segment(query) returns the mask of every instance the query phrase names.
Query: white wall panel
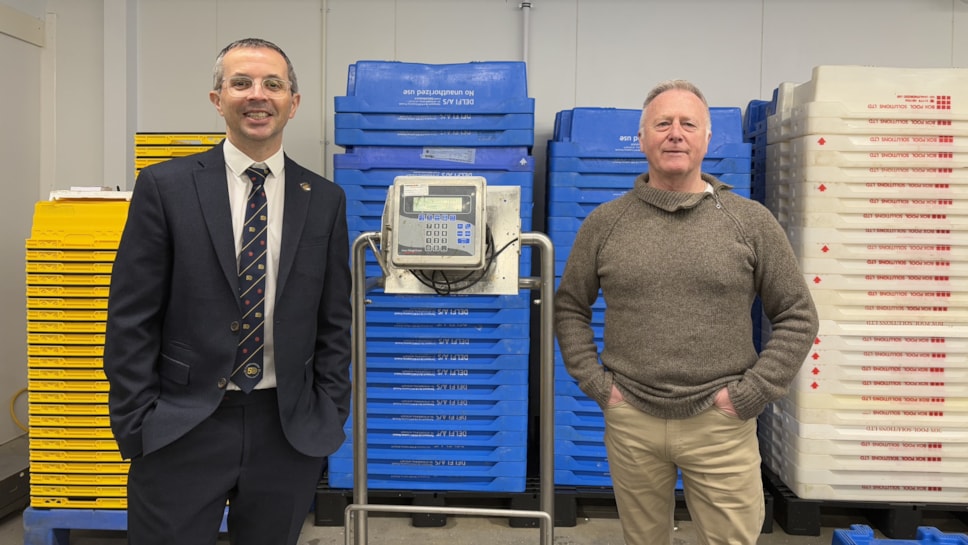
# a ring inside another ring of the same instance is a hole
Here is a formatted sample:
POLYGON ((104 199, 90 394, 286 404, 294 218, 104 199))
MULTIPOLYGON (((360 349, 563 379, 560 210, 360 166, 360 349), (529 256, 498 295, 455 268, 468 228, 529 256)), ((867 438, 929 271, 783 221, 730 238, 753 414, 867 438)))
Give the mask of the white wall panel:
MULTIPOLYGON (((0 275, 8 281, 0 283, 0 306, 4 311, 0 316, 0 344, 3 348, 3 356, 0 360, 0 399, 9 404, 16 393, 27 386, 25 290, 26 279, 24 269, 25 241, 30 235, 33 207, 36 201, 40 182, 40 144, 41 48, 0 33, 0 73, 15 76, 3 89, 4 103, 10 106, 4 110, 4 130, 0 132, 0 164, 4 165, 4 174, 0 183, 4 195, 0 202, 0 215, 3 219, 5 234, 0 239, 0 252, 7 258, 0 261, 0 275)), ((0 419, 0 444, 23 433, 8 416, 0 419)), ((21 421, 26 424, 26 396, 22 396, 15 405, 16 413, 21 421)))
POLYGON ((224 44, 220 44, 217 32, 217 0, 168 0, 164 2, 143 1, 138 4, 138 113, 137 132, 213 132, 225 130, 221 119, 209 101, 208 92, 212 86, 212 68, 215 57, 224 44))
POLYGON ((770 99, 778 83, 809 81, 813 66, 831 64, 906 67, 950 67, 952 58, 952 26, 953 4, 961 4, 960 0, 853 0, 846 2, 839 0, 814 0, 807 2, 788 0, 764 0, 763 55, 763 85, 760 96, 751 98, 770 99))

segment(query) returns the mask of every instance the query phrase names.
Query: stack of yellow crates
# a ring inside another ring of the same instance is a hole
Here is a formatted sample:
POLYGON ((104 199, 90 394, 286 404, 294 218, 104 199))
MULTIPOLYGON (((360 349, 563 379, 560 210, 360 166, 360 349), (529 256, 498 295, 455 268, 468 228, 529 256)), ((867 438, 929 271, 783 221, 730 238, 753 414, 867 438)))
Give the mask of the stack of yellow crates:
POLYGON ((29 445, 31 506, 49 508, 126 509, 127 462, 122 460, 109 426, 107 398, 109 388, 103 371, 102 360, 108 296, 113 261, 128 212, 127 194, 119 193, 119 200, 81 199, 43 201, 36 204, 30 238, 26 242, 26 297, 27 305, 29 445))
POLYGON ((216 145, 224 139, 224 133, 135 133, 135 176, 139 174, 140 170, 150 165, 162 162, 172 158, 190 155, 205 151, 216 145))

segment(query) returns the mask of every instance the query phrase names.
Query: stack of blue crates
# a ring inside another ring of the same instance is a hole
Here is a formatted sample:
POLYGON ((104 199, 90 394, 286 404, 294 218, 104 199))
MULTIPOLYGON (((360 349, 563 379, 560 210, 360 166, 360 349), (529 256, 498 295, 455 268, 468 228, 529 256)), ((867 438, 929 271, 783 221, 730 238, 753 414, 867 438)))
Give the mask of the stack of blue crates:
POLYGON ((743 128, 745 141, 751 144, 752 157, 751 166, 751 198, 763 204, 765 195, 766 155, 767 135, 767 118, 770 114, 771 106, 775 109, 775 103, 770 101, 753 100, 748 103, 745 114, 743 128))
MULTIPOLYGON (((753 100, 748 103, 743 122, 743 130, 744 140, 751 144, 751 199, 764 204, 766 189, 767 118, 775 112, 776 103, 774 97, 774 101, 753 100)), ((762 305, 757 297, 752 310, 754 345, 758 351, 762 348, 764 319, 762 311, 762 305)))
MULTIPOLYGON (((367 419, 368 488, 394 490, 520 492, 525 489, 527 465, 530 329, 530 295, 527 291, 512 295, 392 295, 378 291, 368 294, 366 311, 367 419)), ((435 65, 389 61, 359 61, 349 67, 346 96, 335 98, 335 140, 346 152, 334 156, 334 181, 345 189, 351 244, 362 232, 379 231, 387 192, 397 176, 483 176, 488 186, 520 186, 522 231, 530 231, 532 222, 534 161, 531 152, 534 136, 534 101, 527 96, 525 64, 518 62, 480 62, 435 65)), ((353 488, 353 459, 351 418, 346 427, 348 440, 329 460, 329 486, 336 488, 353 488)), ((382 275, 374 257, 367 253, 367 277, 382 275)), ((531 275, 528 248, 522 250, 520 273, 531 275)))
MULTIPOLYGON (((639 109, 595 108, 588 107, 561 111, 556 116, 553 137, 548 146, 547 192, 548 234, 555 246, 555 274, 560 278, 579 227, 586 216, 599 205, 619 197, 632 188, 635 177, 648 170, 648 163, 640 149, 637 135, 641 113, 639 109)), ((604 445, 604 420, 597 404, 582 393, 565 369, 556 345, 555 359, 555 485, 588 486, 612 486, 604 445)), ((742 114, 739 108, 711 108, 712 136, 702 170, 733 186, 735 193, 749 197, 751 188, 751 145, 743 141, 742 114)), ((593 307, 592 326, 600 350, 603 340, 604 316, 604 300, 600 297, 593 307)))

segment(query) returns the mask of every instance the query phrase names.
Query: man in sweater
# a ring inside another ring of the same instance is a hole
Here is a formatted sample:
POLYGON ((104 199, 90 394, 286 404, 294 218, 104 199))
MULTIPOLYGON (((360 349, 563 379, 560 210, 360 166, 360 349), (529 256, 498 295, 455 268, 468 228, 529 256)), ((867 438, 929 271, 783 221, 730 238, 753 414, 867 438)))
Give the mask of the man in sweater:
POLYGON ((731 193, 729 186, 700 170, 712 132, 708 105, 700 90, 687 81, 677 80, 660 83, 646 98, 638 136, 650 169, 635 180, 632 191, 595 209, 584 221, 576 237, 556 297, 556 330, 564 364, 581 389, 601 406, 605 420, 605 442, 617 505, 627 545, 671 544, 678 467, 681 472, 686 503, 702 543, 753 545, 757 540, 766 516, 755 419, 768 404, 784 395, 807 354, 818 329, 818 316, 797 260, 780 225, 763 205, 731 193), (758 355, 754 347, 751 306, 758 295, 773 331, 758 355), (603 349, 599 352, 591 322, 593 305, 601 290, 606 304, 603 349))

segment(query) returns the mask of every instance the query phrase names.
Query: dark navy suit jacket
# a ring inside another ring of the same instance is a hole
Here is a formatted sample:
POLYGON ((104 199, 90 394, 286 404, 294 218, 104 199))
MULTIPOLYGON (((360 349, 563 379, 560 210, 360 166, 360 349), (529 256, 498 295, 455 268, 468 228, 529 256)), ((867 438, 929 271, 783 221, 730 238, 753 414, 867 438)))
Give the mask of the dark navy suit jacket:
MULTIPOLYGON (((123 457, 128 458, 152 452, 174 441, 212 414, 222 400, 235 358, 242 313, 237 288, 238 274, 222 144, 204 153, 172 160, 142 169, 136 183, 112 275, 103 363, 110 385, 109 403, 111 426, 123 457)), ((349 373, 351 325, 349 251, 344 192, 340 187, 286 158, 284 212, 274 314, 274 348, 279 410, 284 433, 294 448, 307 455, 321 457, 334 452, 345 439, 342 427, 348 415, 351 389, 349 373)))

